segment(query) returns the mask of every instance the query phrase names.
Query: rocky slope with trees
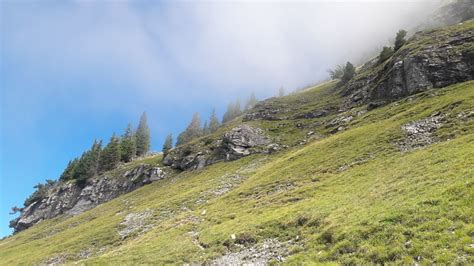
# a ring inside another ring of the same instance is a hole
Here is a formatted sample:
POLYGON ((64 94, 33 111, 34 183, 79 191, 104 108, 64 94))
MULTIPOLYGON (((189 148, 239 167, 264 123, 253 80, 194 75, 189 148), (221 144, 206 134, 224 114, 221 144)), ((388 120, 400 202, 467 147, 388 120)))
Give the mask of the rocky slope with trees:
POLYGON ((165 174, 161 168, 148 165, 139 165, 134 168, 124 172, 123 164, 131 162, 135 159, 146 156, 150 147, 150 131, 148 127, 146 113, 143 113, 135 131, 129 123, 122 137, 118 137, 114 133, 106 146, 102 149, 102 141, 95 140, 91 148, 83 153, 80 157, 71 160, 57 181, 49 180, 44 184, 35 185, 36 191, 26 199, 22 208, 12 207, 13 213, 20 212, 20 216, 10 222, 10 226, 17 232, 25 229, 45 219, 50 219, 62 214, 73 215, 81 213, 98 205, 153 181, 164 178, 165 174))
POLYGON ((0 255, 6 263, 48 264, 73 262, 90 263, 262 263, 285 262, 296 264, 309 260, 322 263, 363 264, 472 263, 472 177, 474 125, 473 62, 474 20, 465 20, 460 24, 416 33, 409 38, 404 30, 397 33, 395 44, 384 48, 379 56, 357 69, 349 62, 329 72, 334 80, 303 90, 258 102, 253 94, 242 111, 239 100, 231 103, 221 123, 214 112, 203 127, 199 114, 195 114, 186 129, 177 137, 177 146, 173 148, 173 138, 169 134, 163 147, 163 155, 147 156, 150 134, 144 113, 136 130, 129 125, 121 137, 113 135, 104 149, 98 140, 80 157, 71 161, 58 182, 51 181, 41 184, 20 210, 20 217, 11 222, 18 233, 0 243, 0 255), (23 252, 31 255, 23 261, 14 255, 23 252), (149 186, 140 187, 158 180, 149 186))

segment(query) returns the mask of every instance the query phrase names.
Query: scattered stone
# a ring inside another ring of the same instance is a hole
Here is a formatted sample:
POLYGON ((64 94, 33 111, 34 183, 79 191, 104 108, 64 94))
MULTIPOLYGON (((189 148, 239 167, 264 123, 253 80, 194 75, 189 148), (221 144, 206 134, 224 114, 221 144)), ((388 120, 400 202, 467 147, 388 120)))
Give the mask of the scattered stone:
POLYGON ((143 233, 151 229, 152 225, 149 224, 147 220, 148 218, 152 217, 152 213, 150 210, 146 210, 138 213, 132 213, 128 214, 120 224, 121 229, 118 229, 118 233, 122 239, 124 239, 131 235, 135 233, 143 233))
POLYGON ((206 210, 203 210, 201 213, 201 215, 206 215, 206 210))
POLYGON ((427 118, 409 123, 402 126, 402 130, 406 133, 406 137, 402 141, 398 142, 398 147, 402 152, 406 152, 429 145, 437 142, 438 141, 434 133, 443 125, 442 122, 445 115, 438 113, 436 113, 431 116, 427 118))
POLYGON ((329 132, 332 134, 345 130, 348 123, 352 121, 355 118, 351 115, 341 115, 336 118, 330 121, 326 126, 326 128, 328 128, 335 127, 329 132))
MULTIPOLYGON (((276 239, 267 239, 262 243, 247 247, 237 244, 235 245, 241 249, 235 252, 229 252, 226 254, 213 260, 209 265, 267 265, 271 261, 284 262, 286 257, 289 255, 289 248, 295 244, 291 241, 285 242, 281 242, 276 239)), ((231 235, 231 239, 236 240, 235 234, 231 235)))
POLYGON ((242 175, 238 174, 231 174, 233 175, 226 174, 223 178, 220 185, 214 190, 211 192, 216 196, 221 196, 240 184, 246 177, 242 175))
POLYGON ((63 255, 58 255, 50 258, 42 263, 41 265, 55 266, 56 265, 64 265, 67 259, 67 254, 61 254, 63 255))
POLYGON ((82 259, 86 259, 90 257, 93 253, 91 249, 84 249, 86 250, 81 250, 77 255, 78 258, 82 259))

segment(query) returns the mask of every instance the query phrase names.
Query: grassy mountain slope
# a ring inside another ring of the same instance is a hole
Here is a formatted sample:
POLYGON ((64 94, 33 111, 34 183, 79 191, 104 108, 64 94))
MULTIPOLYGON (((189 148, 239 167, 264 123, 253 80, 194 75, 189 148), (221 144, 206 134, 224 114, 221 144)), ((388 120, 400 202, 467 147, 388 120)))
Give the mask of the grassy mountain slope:
MULTIPOLYGON (((420 93, 368 112, 346 111, 355 118, 344 124, 344 129, 334 134, 334 127, 328 122, 342 116, 335 113, 319 118, 298 120, 288 118, 295 114, 322 107, 337 106, 341 99, 336 91, 334 82, 325 84, 288 96, 269 100, 269 104, 286 109, 284 119, 277 121, 255 121, 245 122, 264 128, 268 134, 291 147, 278 153, 253 155, 236 161, 215 164, 198 171, 187 171, 175 174, 164 180, 158 181, 71 218, 61 217, 45 221, 0 242, 0 263, 5 265, 79 261, 85 263, 175 263, 210 261, 225 254, 261 245, 270 239, 278 239, 288 263, 305 261, 359 263, 405 262, 446 262, 473 263, 474 212, 472 205, 474 198, 474 82, 470 81, 441 89, 420 93), (443 126, 434 133, 437 143, 405 152, 400 152, 399 145, 406 137, 402 125, 439 114, 443 114, 443 126)), ((159 163, 160 157, 147 158, 148 163, 159 163)))

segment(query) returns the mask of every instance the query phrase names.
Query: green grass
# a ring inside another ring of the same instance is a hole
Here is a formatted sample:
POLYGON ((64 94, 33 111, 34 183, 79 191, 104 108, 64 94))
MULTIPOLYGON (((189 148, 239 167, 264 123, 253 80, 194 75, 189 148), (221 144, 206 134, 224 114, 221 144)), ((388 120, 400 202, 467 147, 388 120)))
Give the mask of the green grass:
MULTIPOLYGON (((320 263, 353 263, 357 264, 382 263, 413 264, 416 257, 422 263, 456 263, 473 264, 474 210, 474 118, 458 119, 458 113, 474 111, 474 81, 434 91, 425 92, 371 111, 357 117, 349 123, 345 131, 330 135, 320 128, 321 137, 303 145, 296 145, 273 155, 255 155, 231 162, 219 163, 198 171, 179 173, 166 180, 158 181, 71 218, 61 217, 43 222, 0 242, 0 265, 37 264, 61 255, 68 262, 79 261, 86 264, 153 263, 184 263, 208 261, 226 252, 227 248, 236 249, 229 235, 236 234, 238 239, 249 239, 257 244, 268 238, 297 241, 300 245, 292 247, 291 253, 286 262, 290 264, 310 261, 320 263), (436 133, 442 142, 406 153, 400 152, 395 143, 404 136, 400 125, 429 116, 438 111, 448 114, 452 121, 436 133), (126 215, 150 210, 153 215, 146 221, 153 226, 149 231, 120 240, 117 230, 126 215), (212 193, 233 173, 242 177, 232 190, 219 196, 212 193), (84 251, 92 252, 90 258, 82 259, 79 254, 84 251), (189 232, 199 232, 199 238, 193 238, 189 232), (197 242, 206 248, 201 249, 197 242)), ((268 122, 255 121, 250 122, 265 128, 270 134, 280 135, 289 142, 296 142, 294 120, 268 122), (269 131, 274 127, 281 131, 269 131)), ((317 98, 329 90, 331 86, 315 88, 275 100, 291 105, 302 97, 317 98)), ((321 103, 309 102, 306 109, 321 108, 321 103)), ((337 96, 327 93, 328 99, 337 96)), ((314 123, 310 120, 301 123, 314 123)))

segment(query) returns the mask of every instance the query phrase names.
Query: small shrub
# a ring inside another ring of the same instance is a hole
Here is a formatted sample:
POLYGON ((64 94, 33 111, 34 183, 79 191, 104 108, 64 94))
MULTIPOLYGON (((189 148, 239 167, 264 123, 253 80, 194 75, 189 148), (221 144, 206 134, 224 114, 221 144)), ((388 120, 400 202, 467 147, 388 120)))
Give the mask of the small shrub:
POLYGON ((322 243, 328 244, 332 244, 334 240, 334 236, 332 230, 327 230, 321 234, 320 239, 324 242, 322 243))
POLYGON ((390 47, 384 46, 379 56, 379 63, 383 63, 384 62, 394 54, 394 50, 390 47))
POLYGON ((297 226, 302 226, 306 224, 308 222, 309 218, 305 216, 299 216, 297 217, 295 222, 297 226))
POLYGON ((248 233, 242 233, 238 235, 237 234, 235 241, 235 243, 243 245, 247 245, 252 244, 257 242, 255 238, 252 234, 248 233))
POLYGON ((399 31, 396 36, 394 47, 395 52, 396 51, 400 49, 406 42, 406 40, 405 38, 407 34, 407 31, 403 30, 399 30, 399 31))
POLYGON ((342 240, 344 241, 339 242, 332 248, 331 253, 331 257, 335 259, 342 255, 347 254, 353 253, 357 251, 357 247, 356 247, 355 243, 352 242, 347 240, 342 240))
POLYGON ((341 78, 342 83, 346 83, 354 77, 356 73, 355 68, 350 62, 347 62, 345 67, 344 69, 344 73, 342 77, 341 78))

